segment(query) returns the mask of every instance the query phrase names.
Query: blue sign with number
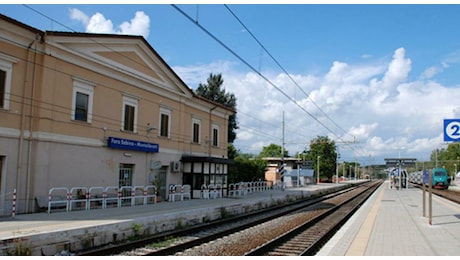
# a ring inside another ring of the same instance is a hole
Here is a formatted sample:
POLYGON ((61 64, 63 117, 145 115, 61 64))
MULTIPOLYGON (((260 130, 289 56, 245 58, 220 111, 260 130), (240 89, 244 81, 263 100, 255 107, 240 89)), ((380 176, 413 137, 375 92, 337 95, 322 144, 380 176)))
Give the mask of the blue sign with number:
POLYGON ((450 142, 448 141, 455 142, 460 142, 460 119, 444 119, 444 141, 450 142))

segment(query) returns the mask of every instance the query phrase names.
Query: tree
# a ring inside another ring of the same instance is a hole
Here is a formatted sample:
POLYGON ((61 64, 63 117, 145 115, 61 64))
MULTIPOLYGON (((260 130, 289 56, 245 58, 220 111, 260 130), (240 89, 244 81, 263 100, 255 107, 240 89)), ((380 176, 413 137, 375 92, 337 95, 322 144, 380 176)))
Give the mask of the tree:
POLYGON ((450 174, 448 175, 454 175, 457 173, 454 171, 460 171, 460 143, 452 143, 448 144, 447 148, 444 148, 433 150, 431 154, 430 159, 432 163, 432 166, 428 165, 425 165, 425 168, 429 168, 439 167, 443 167, 447 169, 450 174))
POLYGON ((360 166, 360 164, 356 162, 348 162, 344 161, 339 167, 339 172, 338 170, 339 176, 343 176, 342 175, 347 178, 359 177, 355 175, 358 173, 356 171, 360 166))
POLYGON ((318 166, 318 160, 319 162, 319 166, 320 178, 327 178, 329 181, 336 173, 336 166, 337 156, 335 142, 331 140, 326 136, 319 136, 312 140, 310 144, 310 149, 307 153, 306 158, 314 163, 314 169, 316 173, 318 166), (317 159, 320 155, 319 160, 317 159))
MULTIPOLYGON (((272 143, 268 146, 264 146, 262 150, 259 155, 259 157, 282 157, 282 147, 279 145, 277 145, 272 143)), ((285 148, 284 153, 284 157, 288 157, 288 152, 285 148)))
POLYGON ((257 181, 261 180, 265 180, 266 161, 257 158, 253 158, 253 155, 250 154, 240 153, 238 151, 233 164, 229 165, 228 183, 245 182, 257 181))
POLYGON ((227 155, 229 159, 234 159, 238 156, 238 152, 234 145, 231 143, 229 143, 227 149, 227 155))
MULTIPOLYGON (((236 96, 232 93, 227 93, 223 87, 224 81, 220 73, 216 75, 211 73, 207 80, 207 84, 200 83, 196 90, 196 94, 212 101, 223 105, 236 111, 236 96)), ((236 134, 235 130, 239 128, 236 118, 236 114, 234 114, 229 117, 228 132, 228 142, 231 143, 236 139, 236 134)))

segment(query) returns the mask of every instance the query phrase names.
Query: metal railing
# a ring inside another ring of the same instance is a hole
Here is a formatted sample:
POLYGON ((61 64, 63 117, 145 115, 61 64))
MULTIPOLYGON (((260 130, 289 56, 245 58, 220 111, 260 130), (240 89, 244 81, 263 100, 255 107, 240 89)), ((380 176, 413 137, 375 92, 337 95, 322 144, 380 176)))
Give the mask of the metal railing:
POLYGON ((156 194, 157 192, 155 186, 123 186, 121 187, 111 186, 105 187, 74 187, 70 188, 64 187, 54 187, 49 190, 48 197, 48 213, 51 213, 51 209, 61 208, 65 208, 66 212, 78 209, 90 210, 91 208, 98 207, 103 209, 109 207, 109 205, 115 205, 116 207, 142 205, 156 203, 156 194))

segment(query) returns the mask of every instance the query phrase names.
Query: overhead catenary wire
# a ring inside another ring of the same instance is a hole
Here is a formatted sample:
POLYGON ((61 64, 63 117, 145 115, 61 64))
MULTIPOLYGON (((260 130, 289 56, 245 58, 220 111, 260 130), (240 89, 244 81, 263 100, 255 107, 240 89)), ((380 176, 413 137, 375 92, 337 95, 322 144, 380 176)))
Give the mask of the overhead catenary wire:
POLYGON ((337 139, 344 141, 340 136, 322 122, 316 117, 308 111, 302 106, 293 98, 275 84, 258 70, 255 68, 239 55, 218 38, 212 33, 186 13, 175 4, 170 5, 175 9, 204 32, 218 43, 228 51, 249 68, 263 79, 270 85, 277 90, 290 101, 300 108, 303 111, 307 114, 319 124, 329 131, 332 134, 337 137, 337 139))
MULTIPOLYGON (((341 139, 341 137, 322 122, 316 117, 300 105, 296 100, 291 97, 277 86, 260 72, 253 67, 243 59, 235 52, 226 46, 223 42, 218 39, 203 27, 199 23, 199 13, 197 9, 197 11, 195 19, 193 19, 180 10, 176 5, 171 5, 178 10, 197 26, 199 27, 220 44, 241 61, 258 75, 266 81, 302 110, 306 113, 322 126, 329 131, 339 139, 341 139)), ((50 20, 55 22, 68 29, 74 32, 74 30, 68 27, 48 16, 40 12, 29 6, 25 5, 24 6, 45 17, 50 20)), ((309 99, 311 100, 308 94, 304 92, 292 78, 285 70, 268 51, 263 45, 259 42, 262 47, 277 63, 283 70, 296 84, 309 99)), ((95 42, 116 53, 130 60, 130 58, 116 51, 111 49, 110 47, 98 42, 94 39, 90 39, 95 42)), ((323 113, 332 121, 328 115, 326 114, 313 102, 323 113)), ((246 31, 250 32, 252 36, 252 33, 248 30, 246 31)), ((141 64, 139 65, 146 66, 141 64)), ((338 125, 334 122, 333 123, 337 125, 338 125)), ((133 60, 133 62, 137 62, 133 60)))
MULTIPOLYGON (((97 44, 123 57, 140 66, 145 66, 145 64, 141 63, 140 63, 136 60, 134 60, 127 56, 111 48, 103 43, 99 42, 93 38, 88 37, 88 39, 97 44)), ((77 32, 76 31, 47 15, 42 12, 41 12, 30 6, 24 4, 23 6, 44 17, 55 23, 56 23, 65 28, 73 32, 77 32)), ((195 22, 199 22, 199 10, 197 9, 195 22)), ((263 134, 259 135, 260 134, 255 134, 255 135, 268 137, 267 136, 264 132, 263 134)), ((99 61, 105 63, 105 61, 101 60, 99 61)), ((197 5, 197 8, 199 8, 199 5, 197 5)), ((129 73, 133 72, 129 72, 125 71, 125 72, 129 73)), ((240 114, 243 111, 239 111, 240 114)), ((47 69, 51 69, 53 68, 49 68, 47 69)))
MULTIPOLYGON (((300 86, 287 71, 270 52, 258 39, 251 31, 236 14, 232 11, 228 5, 224 4, 225 7, 240 24, 244 28, 246 32, 248 32, 261 48, 261 53, 262 55, 262 50, 270 56, 270 57, 278 66, 289 78, 294 84, 312 103, 324 116, 332 122, 335 126, 341 130, 347 135, 347 131, 346 131, 340 126, 326 113, 316 104, 313 99, 311 99, 310 95, 305 92, 300 86)), ((343 141, 343 140, 339 143, 350 143, 352 142, 343 141)), ((359 152, 352 148, 350 149, 354 150, 354 151, 359 153, 359 152)), ((261 65, 259 63, 259 71, 261 65)))
POLYGON ((318 108, 330 121, 345 133, 347 132, 341 127, 326 113, 311 99, 310 95, 306 93, 292 77, 291 74, 286 71, 286 70, 278 61, 266 48, 251 31, 241 20, 228 6, 229 5, 223 4, 232 15, 244 28, 251 36, 270 57, 278 66, 289 78, 300 91, 314 104, 314 106, 318 108))
POLYGON ((263 79, 282 94, 289 100, 299 107, 302 110, 309 115, 316 121, 325 128, 332 133, 338 137, 337 135, 317 118, 309 112, 304 108, 298 104, 298 102, 281 89, 269 79, 240 56, 224 43, 220 40, 213 34, 201 25, 193 20, 194 19, 187 14, 181 9, 174 4, 172 4, 173 7, 207 34, 238 59, 242 62, 263 79))

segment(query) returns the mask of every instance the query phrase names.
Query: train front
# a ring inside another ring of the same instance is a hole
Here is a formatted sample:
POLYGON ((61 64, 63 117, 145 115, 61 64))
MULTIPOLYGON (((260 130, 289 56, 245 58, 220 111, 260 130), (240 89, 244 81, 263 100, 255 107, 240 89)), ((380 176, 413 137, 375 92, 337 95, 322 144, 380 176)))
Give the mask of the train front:
MULTIPOLYGON (((449 185, 450 185, 451 179, 446 169, 444 168, 433 168, 435 169, 431 170, 432 176, 432 187, 436 189, 448 189, 449 185)), ((425 185, 429 185, 428 180, 428 172, 424 170, 424 181, 425 185)))

